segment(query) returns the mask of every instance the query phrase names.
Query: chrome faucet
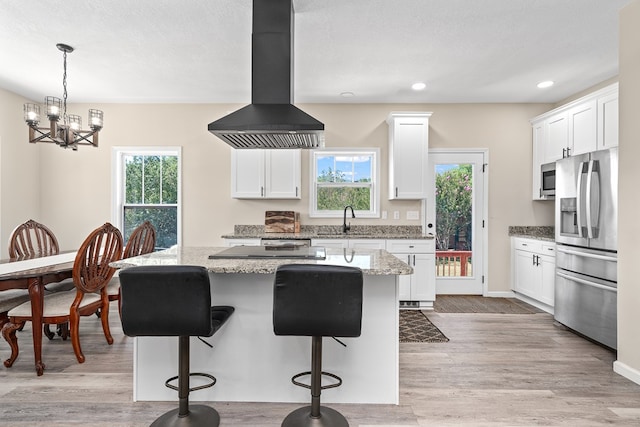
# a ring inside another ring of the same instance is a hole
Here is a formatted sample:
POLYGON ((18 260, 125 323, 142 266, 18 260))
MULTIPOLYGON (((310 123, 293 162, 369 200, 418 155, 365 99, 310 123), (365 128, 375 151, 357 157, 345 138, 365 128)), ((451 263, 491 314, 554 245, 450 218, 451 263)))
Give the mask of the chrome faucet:
POLYGON ((350 230, 350 223, 348 226, 346 221, 347 209, 351 209, 352 217, 352 218, 356 218, 355 213, 352 206, 348 205, 344 207, 343 226, 343 233, 347 234, 346 233, 350 230))

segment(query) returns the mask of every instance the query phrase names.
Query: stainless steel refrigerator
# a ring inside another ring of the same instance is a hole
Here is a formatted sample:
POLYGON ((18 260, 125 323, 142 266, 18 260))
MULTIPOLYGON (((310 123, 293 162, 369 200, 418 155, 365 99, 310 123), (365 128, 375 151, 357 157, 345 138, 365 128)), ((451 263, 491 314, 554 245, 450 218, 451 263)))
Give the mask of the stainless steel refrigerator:
POLYGON ((617 348, 617 234, 618 152, 617 147, 562 159, 556 162, 555 237, 557 245, 554 315, 555 319, 573 330, 613 349, 617 348))

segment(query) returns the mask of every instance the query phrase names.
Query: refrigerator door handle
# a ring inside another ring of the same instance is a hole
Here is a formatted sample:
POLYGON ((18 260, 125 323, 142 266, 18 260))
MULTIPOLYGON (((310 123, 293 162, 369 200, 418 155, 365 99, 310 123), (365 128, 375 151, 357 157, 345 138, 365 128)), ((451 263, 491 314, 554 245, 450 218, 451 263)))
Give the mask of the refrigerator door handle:
POLYGON ((582 257, 596 259, 606 261, 610 261, 617 262, 617 258, 615 257, 596 254, 585 252, 577 251, 558 246, 556 249, 557 252, 565 253, 570 255, 574 255, 582 257))
POLYGON ((570 275, 557 271, 556 275, 565 279, 572 281, 589 286, 600 289, 617 293, 617 289, 616 288, 604 285, 601 285, 597 283, 586 280, 570 275))
POLYGON ((587 230, 589 238, 598 238, 598 231, 600 204, 600 186, 599 163, 597 160, 591 160, 589 163, 587 175, 587 196, 586 200, 587 216, 587 230))
POLYGON ((582 211, 584 192, 583 171, 585 162, 580 162, 578 169, 577 183, 576 202, 576 215, 578 236, 581 238, 584 238, 582 226, 583 222, 583 211, 582 211))
POLYGON ((593 160, 588 161, 587 170, 586 187, 585 194, 585 206, 586 210, 585 214, 586 218, 587 238, 593 238, 592 228, 591 213, 591 192, 592 180, 593 164, 593 160))

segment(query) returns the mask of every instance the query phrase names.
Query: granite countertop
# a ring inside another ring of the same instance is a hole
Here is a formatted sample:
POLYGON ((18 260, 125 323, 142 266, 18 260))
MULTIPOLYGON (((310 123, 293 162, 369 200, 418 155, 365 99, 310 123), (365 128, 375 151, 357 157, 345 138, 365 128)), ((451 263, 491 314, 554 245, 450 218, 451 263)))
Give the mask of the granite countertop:
POLYGON ((555 242, 555 231, 554 226, 509 226, 509 236, 514 237, 518 237, 555 242))
POLYGON ((256 238, 275 239, 343 239, 347 238, 370 239, 433 239, 436 237, 432 234, 422 234, 422 226, 380 226, 352 225, 350 230, 346 235, 342 231, 342 226, 328 225, 306 226, 302 226, 299 233, 265 233, 263 225, 235 225, 233 233, 221 236, 226 239, 256 238))
POLYGON ((115 268, 124 268, 132 266, 149 265, 197 265, 206 267, 211 273, 234 274, 274 274, 278 266, 284 264, 319 264, 353 266, 361 268, 365 275, 399 275, 412 274, 413 270, 410 266, 384 250, 358 249, 326 249, 326 260, 294 259, 208 259, 209 255, 228 249, 227 247, 176 247, 118 261, 109 264, 115 268))

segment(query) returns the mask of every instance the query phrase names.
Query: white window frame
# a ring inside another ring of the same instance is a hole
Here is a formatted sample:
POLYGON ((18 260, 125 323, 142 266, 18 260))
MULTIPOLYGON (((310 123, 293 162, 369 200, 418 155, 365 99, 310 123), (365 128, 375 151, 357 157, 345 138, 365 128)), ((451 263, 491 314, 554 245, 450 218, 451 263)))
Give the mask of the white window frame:
POLYGON ((123 157, 130 155, 153 156, 177 156, 178 160, 178 179, 177 210, 177 222, 176 226, 177 234, 177 245, 182 246, 182 217, 181 213, 182 203, 182 147, 178 146, 163 146, 151 147, 129 146, 123 147, 117 146, 112 148, 112 198, 111 202, 112 210, 111 223, 121 230, 124 230, 124 182, 125 178, 123 157))
POLYGON ((371 155, 372 159, 371 209, 367 211, 361 210, 355 210, 356 217, 365 218, 380 218, 380 150, 379 148, 330 148, 332 149, 311 150, 310 155, 310 188, 309 192, 310 196, 310 201, 309 216, 313 218, 329 218, 342 217, 344 213, 344 209, 332 211, 321 211, 317 210, 317 155, 333 155, 354 156, 371 155))

